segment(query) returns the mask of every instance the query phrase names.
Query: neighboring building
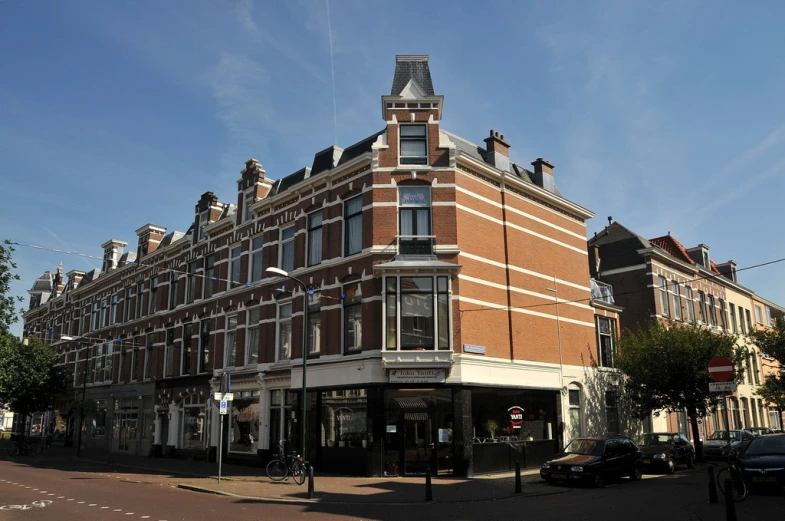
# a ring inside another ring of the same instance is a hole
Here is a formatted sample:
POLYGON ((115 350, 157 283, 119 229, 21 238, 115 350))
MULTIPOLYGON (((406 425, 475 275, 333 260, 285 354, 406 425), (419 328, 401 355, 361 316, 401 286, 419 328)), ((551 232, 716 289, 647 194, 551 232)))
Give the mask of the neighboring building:
MULTIPOLYGON (((754 319, 754 327, 759 330, 774 327, 777 322, 785 319, 785 309, 757 295, 753 295, 752 300, 754 319)), ((783 416, 776 408, 767 406, 759 401, 764 408, 760 413, 761 425, 765 425, 777 429, 783 429, 785 422, 783 416), (765 422, 768 415, 768 423, 765 422)), ((762 384, 767 377, 779 374, 782 368, 778 361, 765 353, 760 353, 760 367, 759 380, 762 384)))
POLYGON ((52 293, 34 306, 25 314, 25 334, 46 331, 73 376, 73 397, 97 400, 99 411, 85 429, 86 446, 139 454, 210 457, 219 440, 218 408, 212 398, 221 373, 231 373, 233 394, 223 446, 229 458, 266 461, 281 438, 296 447, 301 396, 303 331, 307 329, 307 457, 319 470, 360 474, 423 473, 427 466, 441 474, 470 475, 476 471, 506 469, 519 457, 526 466, 538 465, 573 436, 619 429, 611 369, 595 370, 602 343, 607 354, 614 349, 619 307, 613 304, 610 287, 593 294, 585 245, 586 221, 593 213, 564 198, 554 183, 553 164, 537 158, 531 171, 511 161, 505 136, 491 130, 483 148, 440 128, 444 97, 434 94, 427 56, 398 56, 391 93, 382 97, 383 129, 346 148, 332 146, 316 154, 312 165, 273 182, 255 159, 248 160, 238 182, 236 203, 223 203, 209 191, 201 196, 186 234, 149 224, 137 230, 136 254, 123 252, 127 243, 115 239, 105 242, 102 270, 69 273, 67 282, 52 281, 52 293), (265 272, 273 266, 300 278, 308 288, 306 329, 303 293, 295 283, 265 272), (493 443, 506 438, 509 450, 493 443))
MULTIPOLYGON (((620 322, 624 329, 635 329, 653 319, 681 322, 696 322, 717 331, 728 331, 739 335, 738 345, 748 352, 744 380, 728 401, 731 428, 769 426, 771 422, 770 414, 762 400, 756 396, 756 388, 761 382, 762 355, 749 339, 749 334, 756 327, 764 327, 772 322, 753 322, 758 315, 762 317, 781 317, 785 309, 765 302, 752 291, 738 283, 735 261, 715 264, 710 258, 708 246, 701 244, 693 248, 686 248, 670 234, 648 240, 629 230, 617 222, 612 223, 588 241, 589 253, 599 259, 592 273, 595 278, 611 284, 616 292, 616 300, 625 310, 620 322)), ((648 431, 677 431, 692 438, 686 412, 669 414, 655 414, 645 422, 644 429, 648 431)), ((699 423, 704 438, 715 430, 727 428, 722 408, 699 423)))

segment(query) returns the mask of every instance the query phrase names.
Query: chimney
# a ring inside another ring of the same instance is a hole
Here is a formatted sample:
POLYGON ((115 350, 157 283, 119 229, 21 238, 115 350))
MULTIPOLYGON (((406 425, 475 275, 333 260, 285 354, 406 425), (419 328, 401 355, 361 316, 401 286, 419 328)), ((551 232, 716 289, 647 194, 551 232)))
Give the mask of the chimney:
POLYGON ((157 249, 165 235, 166 228, 151 224, 147 224, 135 231, 138 237, 138 246, 136 259, 140 260, 147 255, 151 254, 157 249))
POLYGON ((72 270, 66 273, 67 278, 68 276, 68 281, 67 285, 72 289, 76 289, 79 285, 81 281, 85 274, 85 271, 76 270, 72 270))
POLYGON ((511 145, 504 140, 504 135, 491 129, 489 137, 484 140, 486 144, 487 153, 486 154, 486 162, 500 170, 506 171, 510 171, 509 150, 510 146, 511 145))
POLYGON ((104 253, 102 269, 102 273, 107 273, 117 268, 125 246, 127 246, 127 242, 115 239, 111 239, 100 246, 104 249, 104 253))
POLYGON ((599 280, 601 271, 600 272, 601 262, 599 248, 600 247, 596 245, 592 245, 589 247, 590 261, 590 274, 592 278, 599 280))
POLYGON ((196 231, 194 235, 193 242, 195 243, 205 238, 205 234, 204 229, 207 224, 214 222, 219 219, 223 210, 223 206, 219 201, 217 196, 212 192, 209 191, 202 194, 199 201, 195 206, 195 223, 194 227, 196 231))
POLYGON ((63 292, 65 287, 64 281, 63 268, 62 262, 60 262, 58 266, 54 281, 54 296, 56 297, 60 296, 63 292))
POLYGON ((537 185, 546 190, 556 194, 556 190, 553 173, 554 165, 547 160, 542 158, 538 158, 531 163, 534 168, 534 172, 531 177, 533 182, 537 185))

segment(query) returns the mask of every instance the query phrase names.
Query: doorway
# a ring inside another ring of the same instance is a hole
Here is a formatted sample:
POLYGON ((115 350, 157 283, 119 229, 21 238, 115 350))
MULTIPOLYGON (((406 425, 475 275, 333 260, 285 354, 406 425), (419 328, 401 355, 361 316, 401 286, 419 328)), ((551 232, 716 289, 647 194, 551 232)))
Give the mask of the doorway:
POLYGON ((434 469, 433 461, 434 447, 431 417, 430 413, 405 413, 403 423, 403 445, 402 449, 403 471, 404 475, 420 475, 425 474, 428 468, 434 469), (415 417, 409 420, 407 417, 415 417))

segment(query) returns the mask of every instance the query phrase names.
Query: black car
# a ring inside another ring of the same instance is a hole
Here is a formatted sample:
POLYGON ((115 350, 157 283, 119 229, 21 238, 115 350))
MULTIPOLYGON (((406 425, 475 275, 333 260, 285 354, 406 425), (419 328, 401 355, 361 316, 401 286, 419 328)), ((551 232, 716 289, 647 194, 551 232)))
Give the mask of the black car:
POLYGON ((746 483, 750 489, 760 489, 781 490, 785 485, 785 434, 772 434, 753 439, 740 455, 740 464, 746 483))
POLYGON ((609 478, 627 476, 636 481, 641 479, 643 471, 641 459, 642 455, 637 445, 628 436, 612 436, 576 438, 560 453, 552 460, 543 464, 539 474, 546 482, 587 483, 599 487, 603 487, 609 478))
POLYGON ((775 430, 765 427, 749 427, 745 430, 747 430, 757 437, 776 433, 775 430))
POLYGON ((678 433, 650 433, 644 435, 643 442, 639 447, 642 453, 642 462, 644 470, 661 471, 672 473, 677 465, 684 464, 690 469, 694 468, 695 456, 695 450, 687 438, 678 433))

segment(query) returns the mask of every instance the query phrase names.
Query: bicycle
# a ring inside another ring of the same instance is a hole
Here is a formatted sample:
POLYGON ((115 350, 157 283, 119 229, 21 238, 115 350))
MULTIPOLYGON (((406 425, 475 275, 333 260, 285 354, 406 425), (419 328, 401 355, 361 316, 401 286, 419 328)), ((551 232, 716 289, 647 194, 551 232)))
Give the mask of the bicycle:
POLYGON ((281 481, 291 476, 297 485, 301 485, 305 482, 306 474, 306 468, 303 459, 300 455, 293 451, 289 455, 285 455, 285 440, 280 440, 277 455, 267 464, 266 471, 269 478, 274 481, 281 481))
POLYGON ((40 444, 32 444, 26 439, 16 440, 7 448, 7 454, 12 457, 17 456, 36 456, 40 454, 41 450, 40 444))
POLYGON ((719 488, 723 495, 726 495, 725 484, 725 479, 731 479, 731 492, 733 500, 737 502, 743 501, 746 498, 748 491, 739 463, 739 459, 733 454, 729 456, 729 461, 727 466, 721 468, 717 473, 716 479, 719 488))

